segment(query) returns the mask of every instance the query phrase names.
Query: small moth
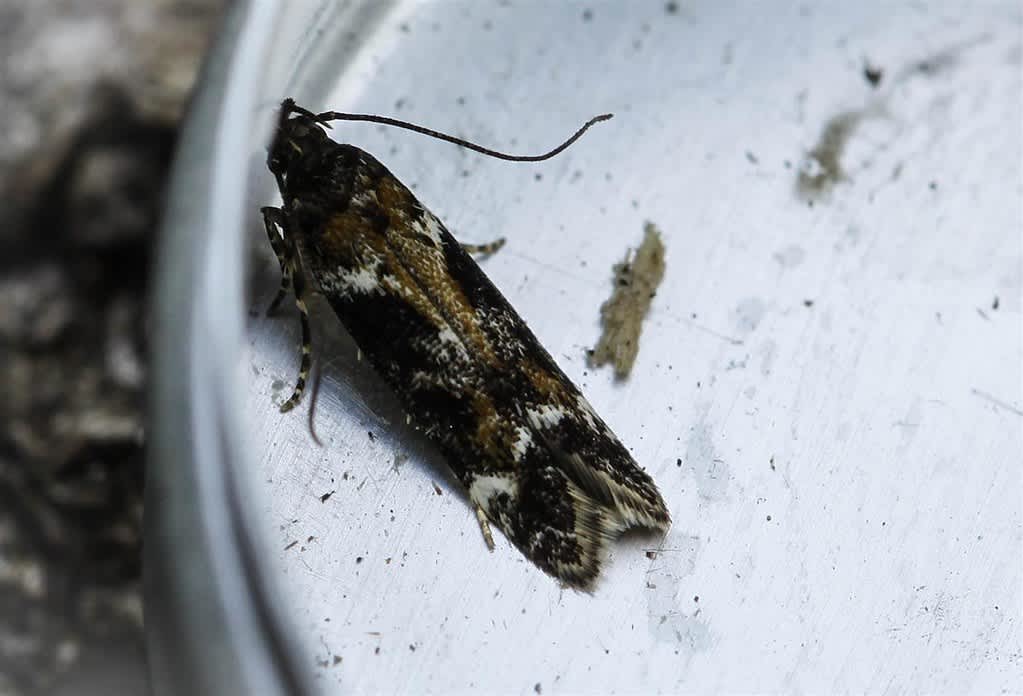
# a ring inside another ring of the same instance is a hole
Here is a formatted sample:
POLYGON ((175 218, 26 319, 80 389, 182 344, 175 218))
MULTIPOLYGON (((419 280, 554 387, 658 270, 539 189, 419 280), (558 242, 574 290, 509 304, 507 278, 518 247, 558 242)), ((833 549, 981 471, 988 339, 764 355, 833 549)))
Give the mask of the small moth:
POLYGON ((659 491, 470 256, 471 252, 493 252, 504 240, 482 246, 461 245, 429 210, 375 158, 355 146, 333 142, 325 131, 334 120, 369 121, 408 129, 492 156, 513 161, 540 161, 560 152, 607 115, 594 118, 556 149, 539 156, 510 156, 423 127, 384 117, 333 112, 314 114, 285 99, 266 161, 279 187, 283 206, 262 208, 265 228, 282 270, 281 288, 270 307, 273 311, 292 288, 301 320, 302 354, 297 388, 280 410, 288 411, 300 400, 311 365, 310 330, 305 298, 312 285, 325 297, 366 358, 400 398, 409 420, 439 448, 473 504, 488 546, 492 549, 491 522, 537 566, 570 587, 591 590, 612 539, 631 527, 665 531, 671 519, 659 491))

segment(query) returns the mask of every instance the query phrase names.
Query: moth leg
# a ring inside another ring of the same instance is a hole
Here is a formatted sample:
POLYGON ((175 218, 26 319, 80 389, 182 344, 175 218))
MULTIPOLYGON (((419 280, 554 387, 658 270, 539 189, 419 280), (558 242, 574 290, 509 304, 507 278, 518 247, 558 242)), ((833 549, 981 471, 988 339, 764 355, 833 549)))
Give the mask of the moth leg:
POLYGON ((278 292, 266 311, 267 316, 273 314, 285 297, 291 285, 291 260, 293 256, 292 246, 281 236, 278 228, 285 228, 283 211, 279 208, 271 207, 263 207, 261 211, 263 215, 265 228, 272 248, 278 260, 281 271, 281 282, 278 292))
POLYGON ((491 552, 495 550, 495 546, 489 522, 483 509, 480 505, 474 504, 476 514, 486 545, 491 552))
POLYGON ((305 302, 306 290, 306 279, 298 257, 292 254, 289 260, 289 269, 295 296, 295 302, 300 314, 302 342, 302 352, 298 379, 294 391, 287 401, 279 408, 282 413, 289 411, 300 401, 311 367, 311 334, 308 310, 305 302))
POLYGON ((461 247, 469 254, 473 254, 490 255, 496 252, 505 245, 506 240, 502 237, 488 243, 482 244, 475 244, 461 243, 461 247))
POLYGON ((282 272, 280 287, 276 295, 266 310, 266 315, 270 316, 274 314, 285 297, 291 285, 291 280, 290 273, 286 272, 282 272))

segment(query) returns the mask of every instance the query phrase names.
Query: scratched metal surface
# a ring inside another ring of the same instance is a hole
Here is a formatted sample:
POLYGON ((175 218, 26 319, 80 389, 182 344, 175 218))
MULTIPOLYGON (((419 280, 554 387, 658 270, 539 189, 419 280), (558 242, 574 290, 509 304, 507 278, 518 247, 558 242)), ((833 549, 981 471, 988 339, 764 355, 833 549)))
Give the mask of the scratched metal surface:
MULTIPOLYGON (((266 493, 265 524, 287 595, 280 598, 308 641, 307 668, 327 693, 432 692, 920 691, 954 693, 1023 689, 1020 581, 1023 396, 1021 392, 1021 19, 1019 3, 817 3, 809 4, 689 2, 453 2, 305 5, 282 30, 264 97, 294 95, 308 107, 376 112, 406 118, 511 151, 542 152, 596 112, 617 114, 555 160, 535 165, 502 163, 413 135, 369 126, 338 125, 333 135, 374 153, 465 241, 509 240, 483 268, 658 483, 675 521, 665 539, 634 537, 618 544, 593 597, 562 590, 501 539, 488 554, 470 509, 437 455, 413 431, 322 301, 313 303, 316 352, 325 359, 316 420, 321 449, 306 429, 309 399, 287 416, 276 412, 296 378, 299 328, 294 312, 263 318, 278 277, 258 220, 250 219, 253 261, 247 355, 241 368, 254 471, 266 493), (610 291, 611 267, 641 236, 645 219, 662 228, 667 248, 667 273, 649 317, 632 379, 617 385, 608 370, 587 370, 583 352, 597 340, 599 307, 610 291), (864 61, 884 70, 877 88, 864 77, 864 61)), ((273 200, 258 151, 252 154, 252 206, 273 200)))

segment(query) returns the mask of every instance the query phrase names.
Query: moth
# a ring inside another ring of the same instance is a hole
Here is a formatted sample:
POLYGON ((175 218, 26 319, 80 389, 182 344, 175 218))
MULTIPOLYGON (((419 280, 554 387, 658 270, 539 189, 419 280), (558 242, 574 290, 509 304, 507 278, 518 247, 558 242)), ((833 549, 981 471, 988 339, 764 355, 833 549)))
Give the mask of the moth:
POLYGON ((540 568, 570 587, 591 591, 612 540, 630 527, 666 531, 671 517, 652 478, 643 471, 469 254, 492 251, 504 240, 481 247, 459 244, 444 226, 386 167, 362 149, 333 141, 326 133, 332 120, 369 121, 408 129, 489 155, 513 161, 538 161, 555 155, 608 115, 594 118, 552 152, 535 156, 510 156, 420 126, 379 116, 328 112, 316 114, 287 99, 283 101, 266 161, 282 197, 282 206, 261 208, 265 227, 282 272, 281 287, 270 308, 275 309, 291 288, 301 321, 302 353, 297 386, 280 410, 289 411, 301 398, 311 364, 310 331, 306 297, 313 285, 327 301, 369 362, 401 400, 409 421, 435 444, 468 494, 489 548, 493 550, 490 522, 540 568))

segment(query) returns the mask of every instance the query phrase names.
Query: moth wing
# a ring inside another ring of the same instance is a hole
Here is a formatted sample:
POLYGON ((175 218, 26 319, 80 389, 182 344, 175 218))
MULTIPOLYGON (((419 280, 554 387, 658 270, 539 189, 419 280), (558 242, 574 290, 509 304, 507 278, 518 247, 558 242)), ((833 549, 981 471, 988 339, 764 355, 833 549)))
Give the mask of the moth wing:
POLYGON ((475 504, 538 566, 568 584, 588 590, 596 578, 611 539, 630 527, 667 528, 670 516, 655 486, 555 363, 518 315, 441 222, 374 158, 352 147, 348 156, 354 164, 351 200, 298 242, 304 260, 330 303, 367 358, 401 398, 414 423, 436 443, 475 504))
POLYGON ((489 412, 495 421, 489 432, 503 434, 500 453, 512 452, 512 461, 476 462, 479 475, 467 483, 471 497, 522 551, 548 572, 575 586, 589 587, 598 574, 610 541, 629 528, 665 530, 671 518, 655 485, 550 356, 516 312, 447 231, 443 230, 446 266, 468 291, 475 314, 474 324, 484 334, 489 351, 497 358, 496 369, 482 359, 475 364, 487 392, 499 396, 489 412))

